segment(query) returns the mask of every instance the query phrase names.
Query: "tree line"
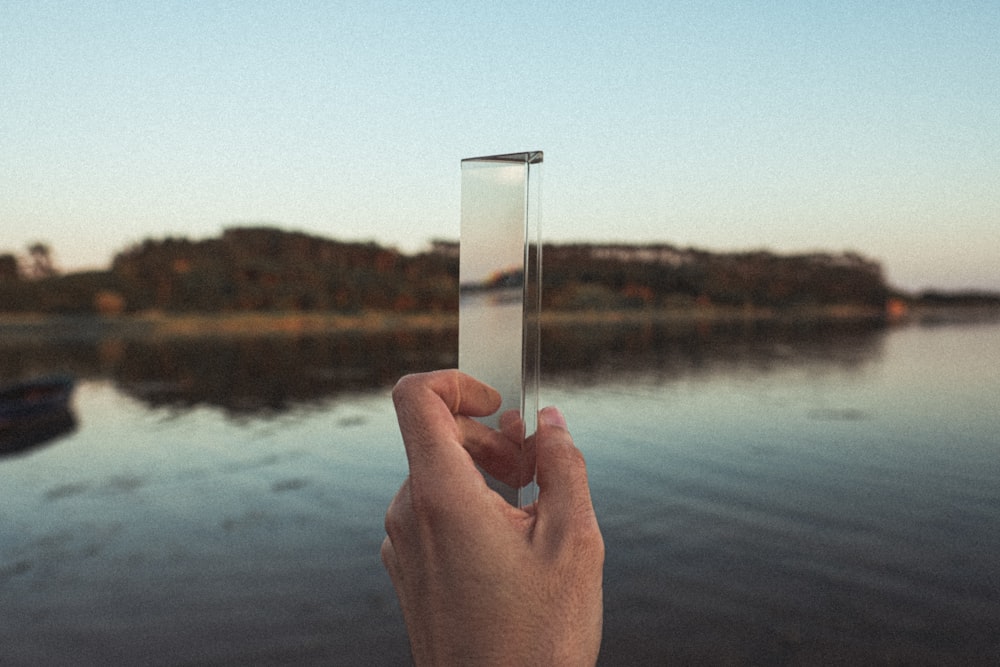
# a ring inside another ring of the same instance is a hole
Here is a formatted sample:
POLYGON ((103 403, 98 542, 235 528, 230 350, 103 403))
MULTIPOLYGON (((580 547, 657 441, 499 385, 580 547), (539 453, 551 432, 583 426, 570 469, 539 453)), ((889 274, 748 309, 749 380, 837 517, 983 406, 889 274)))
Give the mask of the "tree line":
MULTIPOLYGON (((47 249, 36 248, 31 271, 21 269, 13 255, 0 254, 0 312, 123 314, 153 311, 172 313, 205 313, 263 311, 331 311, 347 313, 375 310, 402 312, 454 311, 458 302, 459 243, 435 241, 427 251, 411 255, 373 243, 346 242, 269 227, 238 227, 225 230, 219 237, 202 240, 179 238, 148 239, 117 254, 107 270, 59 274, 48 260, 47 249)), ((543 248, 543 307, 552 310, 600 310, 687 307, 710 305, 780 308, 844 305, 882 307, 894 291, 885 282, 880 264, 854 253, 782 255, 770 252, 716 253, 670 245, 582 244, 546 244, 543 248)))

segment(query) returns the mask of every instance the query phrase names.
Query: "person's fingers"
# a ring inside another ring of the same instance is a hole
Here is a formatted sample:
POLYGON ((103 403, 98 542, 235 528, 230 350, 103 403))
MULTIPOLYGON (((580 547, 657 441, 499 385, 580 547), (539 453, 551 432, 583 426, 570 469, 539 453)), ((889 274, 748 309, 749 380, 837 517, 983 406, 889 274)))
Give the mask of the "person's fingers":
POLYGON ((596 538, 595 547, 602 544, 591 499, 585 462, 582 453, 576 447, 566 427, 565 419, 557 409, 549 407, 540 411, 538 429, 535 435, 537 481, 539 489, 536 530, 544 539, 547 535, 558 542, 567 535, 591 539, 596 538))
POLYGON ((399 578, 407 568, 406 564, 400 564, 399 559, 400 554, 412 553, 414 548, 422 541, 419 522, 415 521, 411 499, 411 479, 409 475, 404 481, 390 503, 385 516, 384 524, 386 535, 382 543, 380 553, 383 564, 394 583, 399 583, 399 578))
POLYGON ((428 393, 434 394, 449 410, 451 414, 463 414, 473 416, 483 416, 491 414, 497 410, 502 402, 498 392, 488 385, 470 376, 455 369, 436 371, 406 375, 397 382, 392 394, 397 410, 402 405, 425 399, 428 393))
POLYGON ((381 559, 384 567, 390 575, 390 578, 394 579, 396 570, 396 558, 393 546, 390 538, 386 536, 381 544, 380 553, 381 559))
POLYGON ((464 435, 464 445, 476 463, 493 477, 517 489, 531 481, 534 473, 534 445, 530 438, 526 443, 524 436, 525 424, 516 410, 509 410, 500 416, 500 431, 493 430, 472 419, 457 418, 464 435))
POLYGON ((511 409, 506 411, 500 415, 499 422, 500 431, 510 440, 516 443, 520 443, 524 441, 525 437, 525 424, 519 412, 519 411, 511 409))
POLYGON ((464 447, 466 438, 474 427, 459 426, 456 416, 483 416, 494 413, 502 403, 499 394, 489 386, 457 370, 448 370, 405 376, 397 382, 392 394, 412 476, 417 483, 425 482, 447 488, 468 483, 472 459, 464 447))
POLYGON ((403 539, 403 531, 410 526, 410 486, 411 478, 407 477, 391 501, 386 513, 384 523, 385 532, 390 538, 403 539))

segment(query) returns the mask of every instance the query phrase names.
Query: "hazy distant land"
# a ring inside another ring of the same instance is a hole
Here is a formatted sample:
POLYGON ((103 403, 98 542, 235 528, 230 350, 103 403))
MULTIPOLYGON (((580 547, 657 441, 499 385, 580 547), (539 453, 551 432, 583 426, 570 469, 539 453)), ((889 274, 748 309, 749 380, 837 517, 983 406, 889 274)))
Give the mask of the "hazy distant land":
MULTIPOLYGON (((146 241, 118 253, 107 270, 61 274, 52 266, 45 246, 34 246, 28 261, 0 253, 0 327, 5 339, 38 336, 168 336, 288 334, 409 329, 445 329, 457 326, 459 245, 453 242, 435 242, 428 251, 410 256, 374 243, 348 243, 267 227, 229 228, 220 237, 197 241, 173 238, 146 241)), ((1000 316, 1000 294, 980 292, 910 294, 888 285, 878 262, 854 253, 781 255, 770 252, 716 253, 664 244, 546 244, 543 249, 543 321, 551 324, 652 321, 715 321, 735 319, 938 319, 1000 316)))

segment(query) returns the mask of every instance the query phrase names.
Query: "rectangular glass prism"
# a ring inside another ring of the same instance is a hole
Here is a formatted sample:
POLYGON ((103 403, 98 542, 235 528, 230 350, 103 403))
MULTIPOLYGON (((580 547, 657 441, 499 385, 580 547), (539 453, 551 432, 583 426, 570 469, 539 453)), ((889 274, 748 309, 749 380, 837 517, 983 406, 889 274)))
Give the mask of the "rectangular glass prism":
MULTIPOLYGON (((543 156, 541 151, 472 158, 462 160, 459 339, 459 369, 492 386, 500 392, 503 402, 499 412, 481 420, 492 428, 498 428, 499 415, 510 409, 518 410, 525 423, 525 438, 537 429, 539 366, 539 325, 541 282, 540 204, 540 172, 543 156)), ((518 490, 486 476, 490 485, 514 505, 523 506, 535 502, 538 490, 534 482, 518 490)))

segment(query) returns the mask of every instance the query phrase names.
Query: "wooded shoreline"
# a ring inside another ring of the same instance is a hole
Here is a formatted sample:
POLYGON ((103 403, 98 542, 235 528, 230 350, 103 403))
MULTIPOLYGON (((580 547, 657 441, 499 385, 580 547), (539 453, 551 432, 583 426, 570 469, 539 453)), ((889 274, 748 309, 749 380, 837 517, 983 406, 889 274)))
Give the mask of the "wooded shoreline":
MULTIPOLYGON (((107 339, 291 336, 457 330, 460 244, 438 240, 428 251, 411 256, 373 243, 349 243, 267 227, 240 227, 225 230, 221 237, 196 241, 177 239, 147 240, 118 254, 107 270, 61 275, 47 264, 27 271, 9 254, 0 264, 0 344, 38 339, 48 341, 99 341, 107 339)), ((667 325, 682 331, 692 327, 767 324, 789 325, 856 322, 874 326, 911 321, 963 321, 998 318, 1000 294, 972 291, 907 293, 886 283, 880 263, 852 252, 781 255, 766 251, 716 253, 664 244, 575 244, 546 244, 541 291, 542 322, 544 326, 667 325)))
MULTIPOLYGON (((290 336, 307 336, 417 331, 452 331, 458 328, 458 313, 454 311, 430 313, 399 313, 391 311, 368 311, 356 314, 284 312, 265 312, 202 314, 149 313, 111 316, 77 315, 34 315, 0 314, 0 344, 25 342, 37 339, 58 340, 290 336)), ((881 324, 1000 321, 1000 307, 928 306, 916 305, 896 314, 878 308, 858 306, 835 306, 783 309, 708 306, 698 308, 553 311, 542 312, 542 327, 637 325, 674 325, 683 328, 706 324, 767 323, 784 324, 838 322, 881 324)))

